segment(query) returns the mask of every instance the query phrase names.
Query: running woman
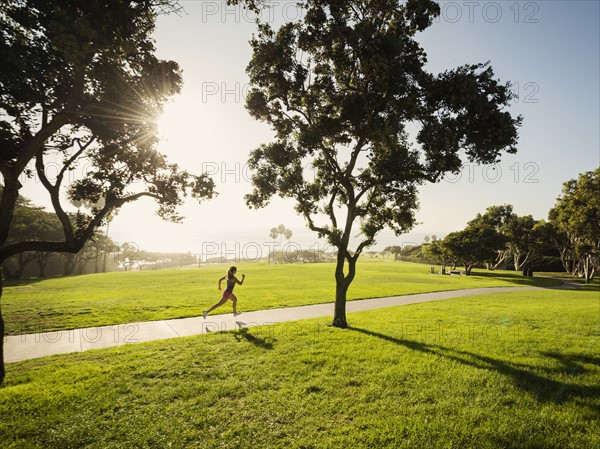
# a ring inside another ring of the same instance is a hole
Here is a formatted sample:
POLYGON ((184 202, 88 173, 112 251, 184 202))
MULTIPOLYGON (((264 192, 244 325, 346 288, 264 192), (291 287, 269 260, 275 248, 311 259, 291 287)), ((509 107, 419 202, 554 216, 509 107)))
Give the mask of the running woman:
POLYGON ((229 268, 229 269, 226 275, 220 278, 218 282, 218 289, 221 290, 221 284, 223 280, 226 280, 226 288, 220 301, 207 310, 202 313, 205 320, 210 312, 227 302, 230 298, 232 302, 234 316, 238 315, 236 308, 237 304, 237 297, 233 294, 233 290, 236 284, 243 285, 245 274, 242 274, 241 282, 235 275, 238 269, 234 266, 229 268))

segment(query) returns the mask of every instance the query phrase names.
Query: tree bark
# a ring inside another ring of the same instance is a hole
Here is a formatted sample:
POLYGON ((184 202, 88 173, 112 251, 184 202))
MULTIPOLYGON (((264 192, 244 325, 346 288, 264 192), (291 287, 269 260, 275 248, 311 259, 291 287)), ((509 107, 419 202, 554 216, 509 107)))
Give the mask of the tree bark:
POLYGON ((523 268, 529 263, 531 256, 531 251, 528 251, 525 255, 525 256, 522 260, 522 254, 519 252, 515 252, 514 255, 514 263, 515 271, 522 271, 523 268))
POLYGON ((587 255, 584 259, 582 263, 583 267, 583 271, 586 283, 589 284, 593 278, 594 272, 595 270, 592 263, 591 256, 587 255))
POLYGON ((355 275, 356 260, 354 258, 348 257, 347 249, 338 248, 337 262, 335 274, 336 284, 336 295, 334 312, 334 316, 332 324, 333 327, 344 328, 348 327, 346 316, 346 297, 348 289, 355 275), (347 260, 348 264, 348 274, 345 276, 344 269, 347 260))
POLYGON ((3 286, 3 277, 2 268, 0 264, 0 385, 2 385, 5 377, 4 356, 4 344, 5 324, 3 319, 1 305, 3 286))
POLYGON ((501 268, 506 262, 508 258, 509 252, 507 251, 499 251, 499 253, 495 264, 493 265, 492 270, 501 269, 501 268))
POLYGON ((336 282, 336 295, 334 315, 332 326, 340 328, 347 328, 348 326, 346 318, 346 295, 348 287, 349 286, 336 282))

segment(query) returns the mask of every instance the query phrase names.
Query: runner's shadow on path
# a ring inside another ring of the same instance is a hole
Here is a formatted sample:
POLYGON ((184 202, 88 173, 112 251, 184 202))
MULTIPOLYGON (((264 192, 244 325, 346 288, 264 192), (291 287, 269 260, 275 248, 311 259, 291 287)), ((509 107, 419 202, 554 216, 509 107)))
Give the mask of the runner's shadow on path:
POLYGON ((573 400, 600 413, 600 386, 596 385, 592 386, 577 383, 578 377, 585 373, 598 370, 600 359, 590 354, 580 354, 542 353, 543 356, 555 359, 559 362, 559 366, 534 366, 501 360, 467 351, 459 350, 437 345, 402 339, 364 329, 349 326, 349 330, 390 342, 411 350, 441 357, 469 366, 490 371, 494 371, 510 377, 516 387, 535 396, 539 402, 551 402, 559 405, 569 400, 573 400), (558 381, 551 378, 551 374, 564 376, 568 376, 569 381, 558 381), (594 401, 593 405, 585 401, 589 398, 594 401))
POLYGON ((236 325, 240 328, 234 333, 234 336, 239 343, 244 340, 264 349, 268 349, 270 350, 274 348, 273 343, 276 340, 272 337, 267 339, 261 337, 250 333, 246 323, 240 321, 236 321, 236 325))

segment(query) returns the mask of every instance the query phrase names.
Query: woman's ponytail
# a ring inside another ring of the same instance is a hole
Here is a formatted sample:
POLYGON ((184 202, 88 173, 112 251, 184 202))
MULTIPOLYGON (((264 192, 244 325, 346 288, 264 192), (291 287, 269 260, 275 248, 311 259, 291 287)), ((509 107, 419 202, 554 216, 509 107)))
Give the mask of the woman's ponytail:
POLYGON ((238 269, 234 266, 231 266, 228 271, 227 274, 227 278, 228 280, 232 278, 234 274, 232 273, 238 269))

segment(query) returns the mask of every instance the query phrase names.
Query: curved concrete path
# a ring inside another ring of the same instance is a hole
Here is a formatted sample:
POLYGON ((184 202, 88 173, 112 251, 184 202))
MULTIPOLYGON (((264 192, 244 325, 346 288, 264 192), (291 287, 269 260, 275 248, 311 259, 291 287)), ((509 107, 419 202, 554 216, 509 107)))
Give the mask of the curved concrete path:
MULTIPOLYGON (((242 328, 328 316, 333 316, 334 303, 323 304, 245 312, 234 317, 231 313, 223 315, 213 315, 204 320, 202 316, 198 317, 135 323, 23 335, 6 336, 4 343, 4 357, 6 363, 15 362, 53 355, 64 354, 157 340, 205 334, 211 332, 230 331, 242 328)), ((541 287, 491 287, 485 288, 469 289, 349 301, 347 303, 347 312, 356 312, 403 305, 484 294, 529 290, 539 290, 541 287)))

